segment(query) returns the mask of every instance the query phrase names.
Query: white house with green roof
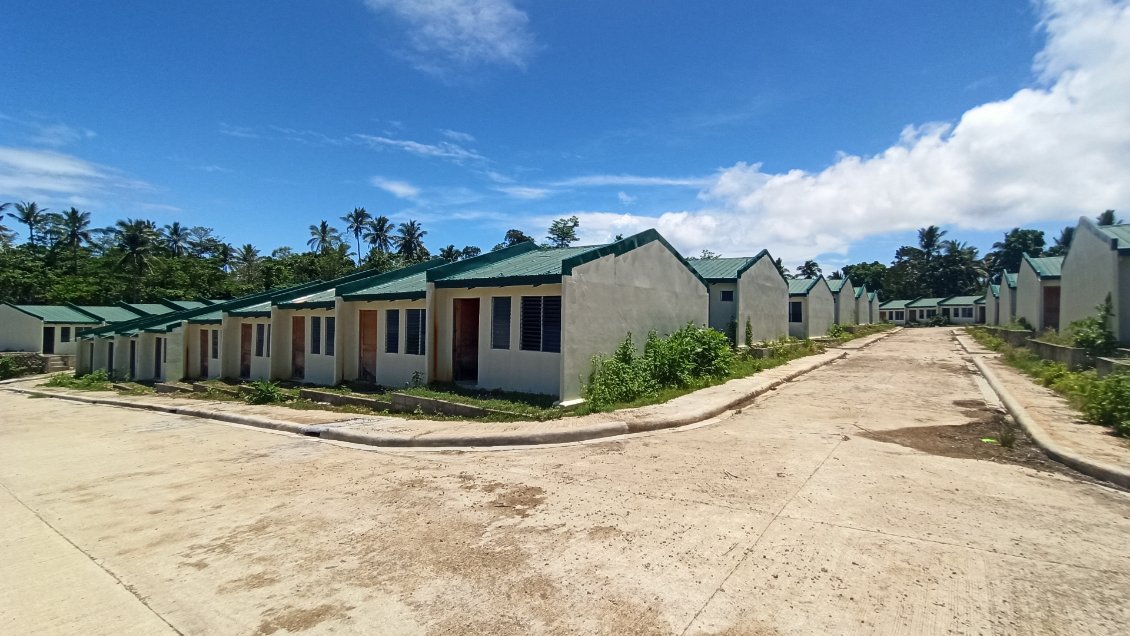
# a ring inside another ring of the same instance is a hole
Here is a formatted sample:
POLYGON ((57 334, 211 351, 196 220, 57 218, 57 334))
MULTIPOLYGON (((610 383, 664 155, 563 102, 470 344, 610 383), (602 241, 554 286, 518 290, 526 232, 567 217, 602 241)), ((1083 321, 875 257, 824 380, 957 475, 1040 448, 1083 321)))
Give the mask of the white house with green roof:
POLYGON ((907 306, 913 300, 897 299, 892 299, 879 304, 878 309, 880 322, 887 322, 900 325, 905 325, 908 321, 908 311, 907 306))
POLYGON ((772 257, 766 249, 751 257, 692 259, 688 261, 699 275, 707 282, 709 293, 709 327, 732 335, 737 343, 748 344, 744 342, 746 321, 751 326, 753 342, 777 339, 788 334, 787 307, 788 283, 776 266, 772 257))
POLYGON ((951 296, 943 299, 938 302, 939 313, 953 324, 975 324, 984 322, 984 296, 977 296, 968 295, 964 296, 951 296))
POLYGON ((1061 266, 1061 288, 1060 325, 1067 326, 1080 319, 1097 314, 1097 307, 1110 297, 1113 313, 1109 327, 1121 343, 1130 343, 1130 224, 1099 226, 1090 217, 1081 217, 1075 230, 1070 248, 1061 266))
POLYGON ((989 325, 999 325, 1000 311, 1000 285, 989 282, 986 286, 986 292, 984 296, 985 317, 984 324, 989 325))
POLYGON ((425 381, 458 382, 483 388, 549 394, 568 404, 581 398, 582 383, 588 380, 593 355, 610 353, 631 333, 641 347, 649 331, 668 334, 690 323, 707 325, 709 314, 707 283, 686 260, 653 229, 607 245, 545 249, 528 242, 427 271, 427 312, 431 342, 425 381))
POLYGON ((78 333, 105 324, 100 317, 75 305, 35 305, 0 303, 0 351, 17 351, 38 353, 46 355, 72 356, 76 355, 76 341, 78 333))
POLYGON ((825 336, 835 322, 835 306, 832 292, 823 276, 810 279, 789 279, 788 313, 789 335, 792 337, 805 339, 825 336))
POLYGON ((846 278, 840 279, 825 279, 833 297, 834 311, 834 323, 840 325, 851 325, 857 323, 855 304, 855 290, 850 280, 846 278))
POLYGON ((865 325, 873 322, 870 316, 869 294, 865 284, 854 288, 853 310, 856 324, 865 325))
POLYGON ((1043 257, 1034 257, 1024 254, 1021 261, 1017 275, 1017 281, 1015 305, 1016 309, 1016 320, 1025 319, 1037 333, 1049 329, 1058 330, 1059 326, 1061 299, 1060 281, 1062 264, 1064 260, 1063 256, 1043 257))
POLYGON ((999 288, 997 324, 1003 326, 1012 324, 1016 318, 1017 273, 1002 271, 999 288))
POLYGON ((907 323, 925 322, 939 315, 940 311, 939 303, 945 299, 941 298, 917 298, 907 303, 906 307, 907 311, 907 323))

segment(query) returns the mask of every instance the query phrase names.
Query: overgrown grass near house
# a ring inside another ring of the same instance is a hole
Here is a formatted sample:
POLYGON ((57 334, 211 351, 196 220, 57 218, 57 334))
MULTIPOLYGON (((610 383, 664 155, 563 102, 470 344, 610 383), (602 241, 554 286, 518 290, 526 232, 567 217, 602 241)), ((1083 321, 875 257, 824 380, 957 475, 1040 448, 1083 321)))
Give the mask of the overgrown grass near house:
POLYGON ((554 405, 556 398, 546 395, 494 390, 484 390, 461 387, 454 384, 442 383, 433 383, 432 385, 397 389, 396 392, 419 397, 441 400, 512 413, 526 419, 541 421, 560 418, 570 412, 554 405))
POLYGON ((60 373, 50 376, 43 386, 90 391, 108 391, 113 390, 110 377, 103 369, 78 377, 71 373, 60 373))
POLYGON ((1092 370, 1073 372, 1061 363, 1044 360, 1024 348, 1012 347, 982 328, 970 327, 965 330, 983 346, 1001 353, 1003 361, 1030 376, 1038 382, 1064 396, 1072 406, 1080 410, 1087 421, 1112 428, 1116 434, 1130 437, 1130 373, 1115 373, 1101 378, 1092 370))

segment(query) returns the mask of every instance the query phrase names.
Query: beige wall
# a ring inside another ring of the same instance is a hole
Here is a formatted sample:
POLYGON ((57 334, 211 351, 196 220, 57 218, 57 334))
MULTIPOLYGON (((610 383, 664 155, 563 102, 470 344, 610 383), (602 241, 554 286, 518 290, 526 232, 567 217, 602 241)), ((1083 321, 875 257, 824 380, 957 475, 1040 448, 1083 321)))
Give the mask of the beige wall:
MULTIPOLYGON (((422 380, 427 378, 427 363, 433 353, 433 323, 429 312, 425 317, 427 327, 424 346, 425 355, 406 354, 406 309, 428 309, 426 300, 412 300, 345 302, 339 298, 337 306, 338 328, 341 339, 340 360, 342 367, 343 379, 353 381, 360 377, 360 330, 359 312, 363 310, 378 311, 375 383, 387 387, 403 387, 410 383, 414 374, 419 373, 422 380), (387 313, 389 309, 398 310, 399 332, 398 353, 386 353, 387 313)), ((483 327, 482 303, 480 305, 480 339, 483 327)))
POLYGON ((630 331, 641 345, 648 332, 653 330, 666 335, 689 323, 706 326, 709 318, 707 288, 681 261, 657 240, 618 256, 608 255, 574 268, 571 276, 563 277, 563 315, 561 388, 559 396, 564 401, 580 398, 582 382, 587 380, 591 370, 591 357, 598 353, 610 354, 630 331))
POLYGON ((1000 287, 1000 295, 998 303, 998 325, 1008 325, 1015 321, 1016 315, 1016 290, 1009 287, 1002 276, 1000 287))
POLYGON ((222 376, 222 363, 223 349, 222 324, 190 324, 186 326, 185 345, 187 358, 185 367, 188 378, 213 379, 222 376), (206 347, 205 353, 208 357, 208 373, 207 378, 201 378, 200 357, 200 332, 206 333, 208 341, 206 347), (212 359, 211 342, 213 330, 220 333, 220 339, 218 357, 212 359))
POLYGON ((0 334, 0 350, 11 351, 40 352, 42 348, 43 324, 41 320, 6 305, 0 305, 0 334))
MULTIPOLYGON (((340 377, 337 364, 337 330, 335 326, 335 355, 326 355, 325 343, 326 339, 325 321, 326 317, 335 317, 335 311, 331 309, 295 310, 274 308, 270 319, 272 339, 271 357, 256 357, 253 345, 252 352, 252 378, 269 377, 280 380, 290 380, 293 376, 291 329, 293 316, 301 316, 305 321, 305 376, 302 382, 321 385, 335 385, 340 377), (320 354, 311 353, 312 334, 310 317, 322 317, 321 343, 320 354)), ((238 369, 238 331, 235 345, 236 365, 238 369)))
MULTIPOLYGON (((1045 326, 1042 319, 1044 301, 1043 292, 1043 287, 1059 286, 1060 280, 1041 280, 1026 261, 1022 261, 1020 267, 1018 276, 1015 302, 1016 310, 1016 319, 1025 318, 1033 327, 1036 332, 1044 331, 1045 326)), ((1063 302, 1061 297, 1061 308, 1063 302)))
MULTIPOLYGON (((731 321, 737 320, 739 299, 737 282, 719 282, 709 284, 709 310, 708 323, 710 327, 724 333, 729 333, 729 328, 731 321), (732 301, 721 301, 721 295, 723 291, 733 292, 732 301)), ((745 326, 739 325, 737 330, 739 340, 745 326)))
POLYGON ((854 288, 849 280, 845 280, 839 294, 832 294, 833 298, 833 319, 835 324, 847 325, 856 324, 857 320, 854 314, 854 288))
MULTIPOLYGON (((479 336, 478 387, 554 395, 558 395, 561 383, 562 353, 522 351, 520 347, 521 320, 520 319, 521 296, 553 296, 562 294, 562 284, 467 289, 437 288, 429 284, 428 322, 432 325, 429 334, 430 360, 434 360, 434 369, 425 369, 428 381, 450 382, 452 378, 453 350, 453 308, 455 298, 479 298, 479 336), (510 349, 493 349, 491 345, 491 297, 508 296, 511 300, 510 349)), ((568 318, 563 299, 562 316, 562 350, 566 347, 564 339, 568 318)), ((701 300, 705 319, 706 303, 705 296, 701 300)))
POLYGON ((1086 225, 1080 224, 1077 228, 1069 251, 1063 263, 1061 285, 1060 325, 1067 328, 1072 322, 1097 314, 1096 309, 1110 294, 1115 315, 1111 329, 1120 340, 1130 339, 1125 320, 1129 312, 1118 306, 1120 298, 1125 302, 1126 286, 1130 284, 1130 278, 1119 275, 1120 259, 1122 267, 1126 267, 1127 257, 1120 258, 1118 253, 1110 248, 1110 239, 1086 225), (1123 289, 1118 289, 1121 280, 1123 289))
POLYGON ((789 330, 790 336, 798 338, 814 338, 826 335, 834 323, 834 306, 833 295, 826 283, 820 280, 809 292, 807 296, 789 297, 789 301, 802 301, 802 321, 798 323, 789 323, 789 330))
POLYGON ((787 310, 788 284, 780 275, 771 259, 767 256, 760 259, 744 273, 739 281, 737 339, 740 344, 749 344, 744 342, 746 321, 749 320, 752 327, 754 342, 772 340, 788 334, 787 310))

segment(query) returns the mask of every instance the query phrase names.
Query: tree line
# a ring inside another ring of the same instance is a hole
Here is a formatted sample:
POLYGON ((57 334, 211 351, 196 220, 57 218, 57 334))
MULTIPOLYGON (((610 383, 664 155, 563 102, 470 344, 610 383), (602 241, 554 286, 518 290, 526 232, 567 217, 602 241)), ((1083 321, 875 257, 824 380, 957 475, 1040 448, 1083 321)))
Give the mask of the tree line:
MULTIPOLYGON (((297 252, 289 247, 279 247, 264 255, 254 244, 232 245, 206 226, 186 226, 177 221, 160 227, 149 219, 125 218, 105 227, 94 227, 90 213, 73 208, 56 213, 33 202, 0 203, 0 302, 110 304, 120 301, 141 302, 165 298, 194 298, 225 299, 312 281, 336 278, 361 269, 386 272, 434 257, 425 243, 427 232, 416 219, 394 224, 386 215, 372 215, 361 206, 340 217, 342 228, 324 219, 308 226, 307 252, 297 252), (25 230, 22 244, 10 223, 25 230)), ((576 216, 555 220, 547 230, 546 245, 561 247, 576 242, 579 222, 576 216)), ((436 250, 436 256, 452 262, 481 254, 480 247, 448 245, 436 250)), ((509 229, 493 250, 535 239, 519 229, 509 229)))

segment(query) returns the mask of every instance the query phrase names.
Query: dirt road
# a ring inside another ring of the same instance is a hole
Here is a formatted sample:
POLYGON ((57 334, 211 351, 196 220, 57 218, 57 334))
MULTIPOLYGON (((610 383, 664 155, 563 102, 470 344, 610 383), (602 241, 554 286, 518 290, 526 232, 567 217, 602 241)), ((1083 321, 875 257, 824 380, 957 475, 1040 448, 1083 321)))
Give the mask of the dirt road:
POLYGON ((120 624, 147 624, 183 634, 383 633, 394 634, 813 634, 817 633, 1122 634, 1130 628, 1130 496, 1047 469, 1027 452, 970 451, 961 430, 981 436, 1001 426, 947 330, 909 330, 780 388, 743 413, 712 426, 614 441, 540 450, 430 453, 359 450, 320 441, 180 417, 0 394, 0 509, 24 520, 16 534, 5 521, 4 554, 24 554, 29 543, 43 536, 42 556, 0 563, 0 633, 120 633, 120 624), (81 611, 83 601, 104 594, 118 621, 81 611), (41 588, 51 588, 57 601, 44 603, 41 588))

